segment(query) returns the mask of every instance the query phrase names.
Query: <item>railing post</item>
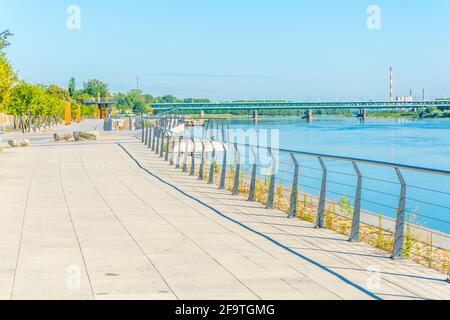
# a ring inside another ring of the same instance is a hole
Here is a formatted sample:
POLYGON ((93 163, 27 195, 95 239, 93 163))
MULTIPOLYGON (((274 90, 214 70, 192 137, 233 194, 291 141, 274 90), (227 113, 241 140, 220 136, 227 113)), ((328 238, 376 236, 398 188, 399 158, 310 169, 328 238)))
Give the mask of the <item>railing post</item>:
POLYGON ((161 129, 161 137, 160 154, 160 158, 163 158, 164 154, 164 144, 166 136, 166 132, 164 128, 162 131, 161 129))
POLYGON ((399 168, 395 168, 397 175, 401 185, 401 191, 399 201, 399 206, 397 214, 396 228, 395 230, 394 247, 392 257, 392 259, 398 260, 403 258, 404 238, 405 221, 406 207, 406 198, 407 186, 403 176, 399 168))
POLYGON ((170 149, 171 137, 168 133, 166 140, 167 140, 166 145, 167 145, 166 148, 165 160, 166 162, 169 161, 169 155, 170 149))
POLYGON ((225 142, 225 130, 224 121, 222 121, 221 125, 222 137, 222 141, 225 142))
POLYGON ((324 228, 325 214, 326 202, 327 182, 327 178, 328 172, 324 162, 322 158, 318 157, 318 159, 322 168, 323 173, 322 176, 321 190, 318 209, 316 225, 316 228, 324 228))
POLYGON ((202 147, 201 162, 199 170, 198 180, 203 180, 204 178, 204 173, 205 155, 205 144, 202 138, 201 143, 202 147))
POLYGON ((208 180, 208 184, 213 184, 214 182, 214 169, 216 158, 216 149, 214 143, 214 141, 211 141, 211 145, 213 149, 211 159, 209 174, 208 180))
POLYGON ((252 172, 250 186, 248 200, 252 202, 255 201, 255 192, 257 173, 257 156, 254 147, 250 147, 253 157, 254 160, 252 168, 252 172))
POLYGON ((275 176, 276 170, 276 162, 272 152, 272 149, 269 148, 268 151, 272 159, 272 164, 270 181, 269 190, 268 194, 267 209, 272 209, 274 206, 274 200, 275 186, 275 182, 276 174, 275 176))
POLYGON ((148 137, 147 146, 150 150, 151 147, 152 135, 152 129, 153 129, 151 124, 149 122, 149 130, 148 137))
POLYGON ((208 132, 210 121, 211 120, 207 120, 206 123, 206 127, 203 132, 203 138, 209 138, 208 136, 208 132))
POLYGON ((294 164, 294 172, 292 188, 291 192, 290 205, 290 211, 289 218, 296 218, 297 214, 298 200, 298 194, 299 174, 299 165, 297 160, 294 154, 290 153, 291 157, 294 164))
POLYGON ((160 141, 162 129, 161 127, 158 127, 157 139, 155 151, 155 154, 158 154, 159 152, 160 141))
POLYGON ((235 165, 236 163, 235 174, 233 190, 233 195, 238 195, 239 193, 240 174, 240 160, 241 162, 240 156, 240 152, 239 152, 237 144, 234 145, 235 151, 235 165))
POLYGON ((193 144, 192 158, 190 172, 190 176, 194 176, 195 174, 195 161, 196 145, 195 140, 192 136, 191 140, 193 144))
POLYGON ((212 141, 213 140, 215 139, 214 134, 214 120, 209 120, 212 122, 208 123, 211 125, 208 127, 209 131, 209 137, 212 141))
POLYGON ((217 135, 216 140, 220 141, 220 132, 219 127, 219 123, 217 120, 216 125, 216 130, 217 134, 216 132, 217 135))
POLYGON ((227 153, 226 144, 224 143, 222 143, 223 151, 224 152, 223 159, 222 169, 220 183, 219 187, 222 191, 223 190, 225 189, 226 179, 226 174, 227 168, 226 170, 227 164, 227 153))
POLYGON ((145 122, 143 117, 142 120, 142 141, 140 142, 144 143, 144 134, 145 136, 144 128, 145 130, 144 124, 145 122))
POLYGON ((156 125, 156 122, 155 125, 153 132, 152 144, 151 149, 153 151, 155 150, 156 140, 157 135, 158 133, 158 129, 156 125))
POLYGON ((174 165, 175 155, 176 136, 174 134, 172 137, 172 145, 171 154, 170 165, 172 166, 174 165))
POLYGON ((183 165, 183 169, 182 171, 183 173, 187 173, 187 168, 188 156, 189 144, 188 140, 184 137, 183 137, 185 141, 186 145, 185 149, 183 165))
POLYGON ((178 154, 177 158, 176 167, 174 168, 179 169, 181 165, 181 143, 183 139, 182 140, 182 136, 180 136, 178 140, 179 140, 178 143, 178 154))
POLYGON ((351 232, 349 240, 351 242, 355 242, 359 241, 360 224, 361 214, 361 208, 362 186, 362 175, 358 166, 356 162, 352 161, 353 166, 355 171, 357 175, 357 182, 355 200, 354 208, 353 213, 352 225, 351 232))
POLYGON ((143 132, 143 143, 146 145, 148 142, 148 128, 149 130, 148 126, 145 126, 145 122, 143 122, 144 127, 142 128, 143 132))

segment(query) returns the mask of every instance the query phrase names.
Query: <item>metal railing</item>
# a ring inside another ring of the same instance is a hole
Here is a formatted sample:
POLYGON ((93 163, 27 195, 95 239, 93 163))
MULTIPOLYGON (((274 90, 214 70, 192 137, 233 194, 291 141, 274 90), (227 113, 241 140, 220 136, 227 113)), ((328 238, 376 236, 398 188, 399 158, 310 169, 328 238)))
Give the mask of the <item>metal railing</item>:
POLYGON ((427 196, 434 195, 439 199, 445 196, 450 204, 450 192, 444 190, 443 185, 435 188, 407 184, 407 177, 411 172, 442 177, 448 179, 450 171, 432 169, 401 164, 275 148, 246 144, 231 143, 226 131, 230 128, 222 121, 208 122, 204 130, 217 129, 212 140, 205 132, 199 137, 183 134, 177 135, 171 130, 184 122, 180 115, 170 118, 161 117, 151 121, 143 120, 142 142, 151 150, 173 166, 192 176, 197 176, 200 181, 206 179, 209 184, 217 183, 220 189, 227 189, 234 195, 246 195, 249 201, 260 201, 270 209, 275 207, 285 210, 289 218, 306 217, 306 211, 310 213, 309 218, 316 228, 324 228, 333 224, 338 224, 349 237, 349 241, 360 241, 361 236, 376 230, 374 234, 381 247, 386 232, 392 234, 386 246, 391 250, 393 260, 415 255, 432 263, 438 263, 448 270, 448 258, 450 238, 447 232, 440 232, 423 227, 411 220, 411 216, 419 217, 423 221, 427 219, 443 225, 450 226, 449 209, 444 201, 440 204, 427 196), (411 209, 407 204, 411 202, 426 205, 425 208, 439 208, 444 211, 443 217, 438 217, 411 209), (391 218, 384 214, 377 215, 364 207, 378 206, 392 211, 391 218), (368 168, 376 173, 382 170, 391 172, 394 179, 387 179, 382 175, 371 176, 363 172, 368 168), (412 243, 419 243, 421 247, 413 254, 412 243), (423 237, 430 233, 434 239, 429 242, 423 237), (418 199, 418 194, 426 194, 428 199, 418 199), (368 195, 379 195, 374 198, 368 195))

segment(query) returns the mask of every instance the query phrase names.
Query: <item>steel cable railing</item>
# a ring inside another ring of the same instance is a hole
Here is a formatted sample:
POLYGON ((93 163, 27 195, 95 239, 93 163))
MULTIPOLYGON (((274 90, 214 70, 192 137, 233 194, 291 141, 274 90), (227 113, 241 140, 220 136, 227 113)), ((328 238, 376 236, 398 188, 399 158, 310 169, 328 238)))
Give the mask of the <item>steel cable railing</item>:
POLYGON ((417 172, 424 174, 450 177, 450 172, 399 164, 362 159, 271 148, 255 145, 230 143, 228 130, 230 126, 217 122, 208 122, 200 137, 184 133, 177 136, 172 129, 183 123, 182 117, 157 119, 143 123, 142 142, 167 162, 186 173, 210 184, 217 183, 220 189, 228 189, 232 194, 248 196, 249 201, 258 201, 264 203, 267 208, 277 208, 286 212, 290 218, 299 217, 312 222, 319 228, 330 227, 348 235, 350 241, 357 241, 362 238, 380 248, 391 250, 393 259, 415 256, 424 256, 435 264, 441 264, 444 270, 450 263, 448 232, 439 232, 421 226, 415 221, 418 217, 424 221, 438 223, 445 225, 450 224, 449 216, 432 216, 422 211, 424 207, 418 205, 424 205, 450 211, 450 207, 442 203, 434 203, 429 199, 421 199, 416 195, 410 196, 407 192, 409 188, 413 188, 442 195, 450 195, 450 192, 407 184, 403 172, 417 172), (398 181, 375 177, 362 173, 361 166, 392 170, 398 181), (387 210, 390 214, 384 213, 376 214, 364 208, 377 207, 387 210), (338 169, 338 163, 348 164, 353 173, 338 169), (319 167, 307 164, 315 159, 319 167), (412 250, 411 245, 420 246, 420 249, 412 250), (411 210, 412 204, 422 210, 411 210), (426 238, 434 238, 435 243, 426 238), (213 134, 208 130, 216 130, 213 134), (428 252, 432 247, 434 252, 428 252))

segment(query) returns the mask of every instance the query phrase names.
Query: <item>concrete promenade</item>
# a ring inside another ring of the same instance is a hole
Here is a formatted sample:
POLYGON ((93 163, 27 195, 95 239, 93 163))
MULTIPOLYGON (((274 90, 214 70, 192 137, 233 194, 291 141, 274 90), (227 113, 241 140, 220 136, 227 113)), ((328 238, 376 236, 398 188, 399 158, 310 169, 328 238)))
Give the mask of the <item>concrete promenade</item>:
POLYGON ((103 132, 101 141, 84 143, 40 141, 29 148, 5 150, 0 156, 0 299, 376 299, 450 299, 450 285, 445 281, 447 276, 407 261, 391 261, 385 253, 364 244, 346 242, 345 238, 329 230, 316 230, 310 223, 286 219, 286 215, 276 210, 266 210, 259 204, 229 194, 171 167, 152 153, 130 134, 114 136, 103 132))

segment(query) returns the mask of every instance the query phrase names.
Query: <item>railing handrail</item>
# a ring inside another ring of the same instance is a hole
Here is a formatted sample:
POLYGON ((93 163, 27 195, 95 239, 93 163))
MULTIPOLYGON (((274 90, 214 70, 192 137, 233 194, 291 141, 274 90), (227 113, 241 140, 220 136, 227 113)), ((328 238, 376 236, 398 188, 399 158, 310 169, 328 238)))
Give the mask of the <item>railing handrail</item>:
POLYGON ((397 163, 381 161, 359 158, 332 155, 309 152, 296 150, 282 149, 275 148, 248 144, 238 144, 236 145, 247 147, 261 148, 269 150, 290 153, 319 158, 360 163, 362 163, 393 168, 404 169, 414 171, 437 174, 446 176, 450 176, 450 171, 445 170, 428 168, 424 167, 409 165, 397 163))

